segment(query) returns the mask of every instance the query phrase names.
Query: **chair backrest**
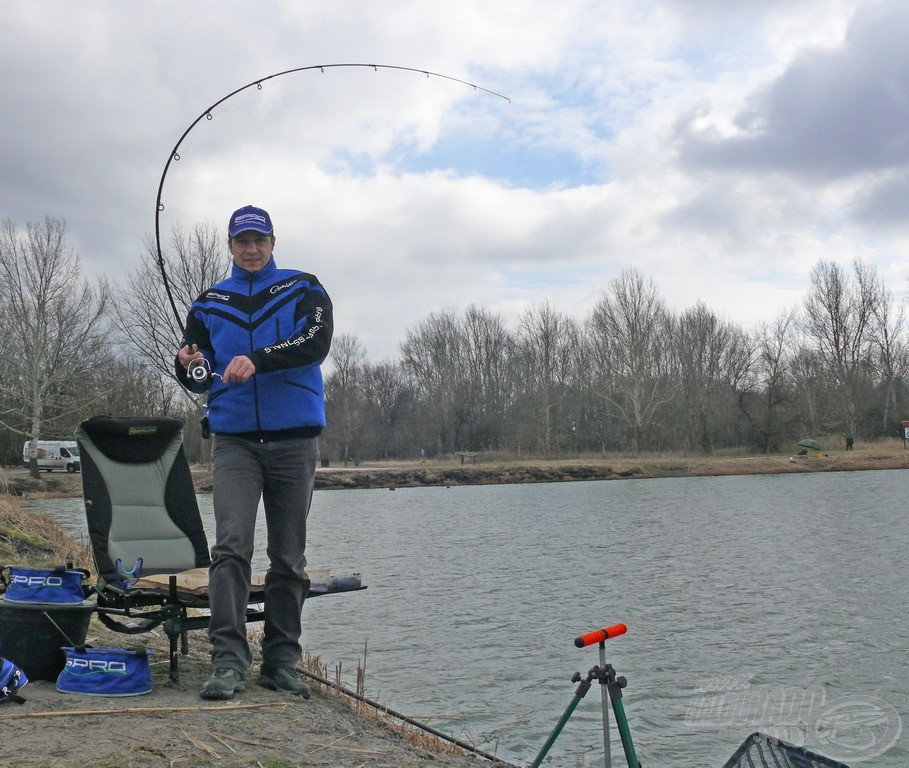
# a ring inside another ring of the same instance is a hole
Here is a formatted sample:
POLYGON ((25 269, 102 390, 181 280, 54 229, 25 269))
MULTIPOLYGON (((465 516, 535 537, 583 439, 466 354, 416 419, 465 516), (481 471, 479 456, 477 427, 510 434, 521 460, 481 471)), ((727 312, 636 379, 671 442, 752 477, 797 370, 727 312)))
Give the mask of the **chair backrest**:
POLYGON ((210 555, 182 439, 183 419, 173 418, 95 416, 81 423, 76 432, 80 450, 83 492, 90 539, 99 576, 107 583, 117 582, 116 561, 120 560, 124 570, 131 570, 139 557, 143 560, 142 574, 173 573, 210 565, 210 555))

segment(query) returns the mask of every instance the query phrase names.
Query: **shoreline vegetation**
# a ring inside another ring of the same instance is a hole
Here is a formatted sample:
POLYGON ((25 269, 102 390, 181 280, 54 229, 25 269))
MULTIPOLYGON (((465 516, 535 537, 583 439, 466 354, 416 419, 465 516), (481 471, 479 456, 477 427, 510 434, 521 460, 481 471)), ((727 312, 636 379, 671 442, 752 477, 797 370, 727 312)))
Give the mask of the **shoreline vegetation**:
POLYGON ((439 486, 535 483, 767 474, 778 474, 833 471, 853 471, 909 468, 909 451, 903 448, 902 441, 888 440, 877 443, 857 446, 851 451, 814 451, 804 455, 792 454, 757 455, 729 453, 710 455, 655 454, 594 456, 552 459, 525 459, 505 458, 492 454, 468 454, 443 461, 368 463, 358 466, 319 468, 315 488, 325 490, 365 488, 399 488, 439 486))
MULTIPOLYGON (((822 450, 800 455, 796 452, 765 455, 728 451, 709 455, 673 453, 612 454, 554 458, 524 458, 493 453, 464 453, 438 459, 373 461, 358 463, 323 462, 316 472, 316 490, 361 489, 397 489, 423 487, 641 479, 893 469, 909 469, 909 451, 901 440, 892 438, 870 443, 857 443, 852 450, 822 450)), ((38 479, 31 478, 23 468, 0 470, 0 489, 9 494, 29 498, 82 496, 80 474, 42 473, 38 479)), ((192 470, 197 493, 212 492, 211 468, 196 464, 192 470)))

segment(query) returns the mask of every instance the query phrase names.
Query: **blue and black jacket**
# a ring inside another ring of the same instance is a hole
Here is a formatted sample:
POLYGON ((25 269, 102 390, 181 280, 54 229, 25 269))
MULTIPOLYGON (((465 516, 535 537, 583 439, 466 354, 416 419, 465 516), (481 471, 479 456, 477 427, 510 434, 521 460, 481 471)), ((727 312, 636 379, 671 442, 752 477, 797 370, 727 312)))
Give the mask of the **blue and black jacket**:
POLYGON ((201 385, 192 380, 177 360, 175 369, 178 379, 188 390, 198 393, 208 390, 208 418, 211 431, 267 439, 285 436, 316 436, 325 425, 324 392, 320 365, 329 352, 333 329, 331 301, 316 277, 300 271, 277 269, 273 256, 262 270, 251 273, 235 265, 229 278, 213 286, 198 297, 189 309, 183 344, 196 344, 210 364, 213 372, 221 375, 233 357, 246 354, 254 363, 257 373, 246 382, 224 384, 217 376, 201 385))

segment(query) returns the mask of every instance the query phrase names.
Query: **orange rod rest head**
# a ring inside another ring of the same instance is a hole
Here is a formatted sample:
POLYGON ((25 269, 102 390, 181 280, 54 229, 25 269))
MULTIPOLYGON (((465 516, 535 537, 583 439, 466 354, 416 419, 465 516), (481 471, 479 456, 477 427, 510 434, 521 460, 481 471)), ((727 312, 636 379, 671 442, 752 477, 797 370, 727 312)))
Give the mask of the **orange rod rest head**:
POLYGON ((603 642, 608 639, 614 638, 627 632, 627 626, 623 623, 617 623, 617 624, 579 636, 574 641, 575 647, 582 648, 594 644, 603 642))

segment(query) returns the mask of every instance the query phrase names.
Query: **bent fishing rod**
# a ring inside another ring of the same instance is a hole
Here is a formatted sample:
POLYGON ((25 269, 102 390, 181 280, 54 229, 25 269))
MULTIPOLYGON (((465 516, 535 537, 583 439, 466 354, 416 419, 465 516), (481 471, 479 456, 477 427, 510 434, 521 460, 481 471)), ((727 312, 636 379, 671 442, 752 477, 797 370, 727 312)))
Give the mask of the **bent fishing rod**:
POLYGON ((451 76, 416 68, 395 65, 346 63, 348 64, 329 64, 313 65, 289 69, 259 78, 229 93, 205 109, 189 126, 183 133, 170 153, 162 173, 157 190, 155 220, 155 236, 157 261, 168 300, 181 333, 185 331, 182 319, 171 290, 161 246, 160 229, 160 215, 163 210, 162 195, 166 177, 172 163, 180 160, 179 149, 183 142, 198 123, 204 119, 212 120, 214 110, 229 99, 246 90, 255 86, 258 90, 262 90, 263 82, 294 73, 318 70, 323 73, 328 69, 351 68, 370 68, 376 71, 381 69, 423 74, 427 78, 434 77, 461 84, 486 93, 511 103, 511 99, 501 94, 468 81, 451 76))

